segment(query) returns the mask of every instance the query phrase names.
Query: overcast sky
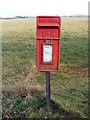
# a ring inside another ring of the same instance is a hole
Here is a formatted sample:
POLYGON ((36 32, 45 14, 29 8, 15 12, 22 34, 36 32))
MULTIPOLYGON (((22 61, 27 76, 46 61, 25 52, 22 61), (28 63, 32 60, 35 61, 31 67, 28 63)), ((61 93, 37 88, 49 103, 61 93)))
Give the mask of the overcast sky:
POLYGON ((64 15, 88 15, 88 3, 90 0, 0 0, 0 17, 7 17, 22 16, 31 16, 46 15, 61 15, 59 16, 64 15))

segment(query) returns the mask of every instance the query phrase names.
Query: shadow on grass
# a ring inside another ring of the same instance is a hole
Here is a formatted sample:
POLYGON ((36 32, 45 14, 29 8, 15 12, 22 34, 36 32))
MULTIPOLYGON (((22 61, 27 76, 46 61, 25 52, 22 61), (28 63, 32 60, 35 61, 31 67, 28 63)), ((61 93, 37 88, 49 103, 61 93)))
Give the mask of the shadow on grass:
POLYGON ((80 114, 75 112, 74 110, 74 112, 65 110, 66 109, 62 108, 63 107, 51 99, 51 111, 49 112, 46 111, 46 101, 45 97, 39 97, 41 98, 37 98, 37 100, 34 100, 33 103, 34 103, 33 110, 34 114, 36 112, 38 112, 38 116, 37 117, 41 118, 39 117, 43 118, 47 117, 48 118, 81 118, 80 114), (44 112, 44 114, 42 114, 42 111, 45 111, 44 112), (41 112, 40 109, 42 110, 41 112))
POLYGON ((56 101, 51 100, 51 110, 52 114, 54 114, 58 113, 59 116, 56 117, 67 118, 80 118, 81 117, 79 113, 74 112, 65 110, 66 109, 62 108, 62 106, 55 102, 56 101))
POLYGON ((28 117, 29 118, 79 118, 81 117, 80 114, 72 111, 68 111, 63 108, 62 107, 62 106, 51 99, 51 111, 49 112, 46 111, 46 101, 45 97, 41 96, 37 96, 39 97, 34 97, 34 98, 28 101, 26 101, 26 97, 20 98, 22 97, 18 97, 15 99, 16 101, 13 107, 11 109, 10 107, 11 103, 8 103, 9 110, 7 109, 9 113, 5 112, 7 113, 3 113, 3 119, 12 118, 17 118, 24 119, 28 117))

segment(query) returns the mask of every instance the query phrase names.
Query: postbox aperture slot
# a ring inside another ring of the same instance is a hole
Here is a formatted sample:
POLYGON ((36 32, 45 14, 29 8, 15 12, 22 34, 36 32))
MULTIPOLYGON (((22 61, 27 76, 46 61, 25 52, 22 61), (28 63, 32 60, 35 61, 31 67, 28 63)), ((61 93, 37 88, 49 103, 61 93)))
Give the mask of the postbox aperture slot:
POLYGON ((38 30, 40 28, 59 28, 59 25, 58 24, 54 25, 46 25, 48 24, 44 25, 39 25, 41 24, 37 25, 38 30))

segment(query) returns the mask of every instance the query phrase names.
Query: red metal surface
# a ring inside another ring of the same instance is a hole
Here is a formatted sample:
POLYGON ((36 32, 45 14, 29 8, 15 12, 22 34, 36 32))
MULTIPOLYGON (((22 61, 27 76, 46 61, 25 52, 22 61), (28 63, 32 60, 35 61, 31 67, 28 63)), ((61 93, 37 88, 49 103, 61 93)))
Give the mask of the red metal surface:
POLYGON ((57 16, 38 16, 37 19, 37 70, 40 71, 57 71, 59 70, 60 62, 60 51, 61 35, 61 18, 57 16), (53 57, 52 55, 53 61, 51 62, 44 62, 43 57, 43 49, 44 45, 46 45, 47 44, 52 45, 53 47, 53 57), (49 42, 47 41, 48 39, 49 41, 49 42))

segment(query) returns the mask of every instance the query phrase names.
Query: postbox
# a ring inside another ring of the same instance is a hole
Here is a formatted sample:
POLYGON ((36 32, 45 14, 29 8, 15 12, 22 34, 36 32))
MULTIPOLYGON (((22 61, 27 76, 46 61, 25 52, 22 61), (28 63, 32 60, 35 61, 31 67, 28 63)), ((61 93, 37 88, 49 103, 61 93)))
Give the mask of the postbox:
POLYGON ((58 16, 38 16, 37 19, 37 70, 40 71, 57 71, 59 70, 60 62, 60 51, 61 35, 61 18, 58 16))

